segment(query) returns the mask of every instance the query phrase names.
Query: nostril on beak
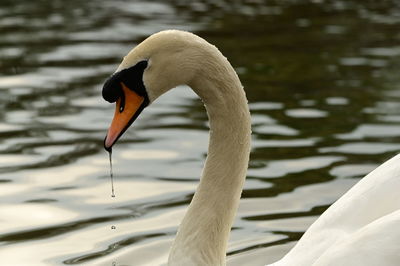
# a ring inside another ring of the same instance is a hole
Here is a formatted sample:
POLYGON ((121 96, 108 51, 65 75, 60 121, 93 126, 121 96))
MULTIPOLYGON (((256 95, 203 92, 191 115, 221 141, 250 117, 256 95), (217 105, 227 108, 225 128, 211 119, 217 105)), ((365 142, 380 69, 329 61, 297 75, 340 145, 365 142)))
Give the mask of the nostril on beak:
POLYGON ((119 112, 122 113, 124 111, 125 105, 125 95, 123 91, 122 90, 120 97, 121 99, 119 104, 120 104, 119 108, 119 112))

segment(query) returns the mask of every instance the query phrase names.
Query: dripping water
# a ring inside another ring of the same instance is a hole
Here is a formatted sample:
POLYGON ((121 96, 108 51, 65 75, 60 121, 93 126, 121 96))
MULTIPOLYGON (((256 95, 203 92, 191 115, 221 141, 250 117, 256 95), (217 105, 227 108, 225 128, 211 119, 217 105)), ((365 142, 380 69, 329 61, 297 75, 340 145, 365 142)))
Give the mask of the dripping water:
MULTIPOLYGON (((113 176, 112 159, 112 150, 111 148, 107 150, 109 153, 110 172, 111 186, 111 197, 115 198, 114 184, 113 180, 113 176)), ((111 228, 113 230, 117 229, 116 228, 116 226, 112 225, 111 228)))
POLYGON ((113 172, 112 163, 112 152, 111 147, 108 152, 109 152, 109 158, 110 166, 110 170, 111 186, 111 197, 115 197, 114 188, 113 172))

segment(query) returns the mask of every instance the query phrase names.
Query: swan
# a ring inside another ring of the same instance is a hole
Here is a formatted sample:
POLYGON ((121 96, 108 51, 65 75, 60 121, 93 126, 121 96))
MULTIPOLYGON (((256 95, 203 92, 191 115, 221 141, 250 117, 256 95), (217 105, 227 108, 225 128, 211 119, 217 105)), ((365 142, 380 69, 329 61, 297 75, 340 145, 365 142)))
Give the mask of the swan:
MULTIPOLYGON (((105 150, 111 151, 112 147, 143 110, 165 92, 179 85, 186 84, 203 100, 208 115, 210 131, 208 153, 200 181, 189 207, 180 225, 169 254, 168 265, 225 265, 227 243, 234 217, 237 210, 248 166, 251 140, 251 122, 249 109, 245 92, 237 75, 228 61, 217 48, 198 36, 188 32, 173 30, 168 30, 153 34, 138 45, 125 56, 115 73, 108 78, 103 87, 102 94, 105 100, 116 104, 114 116, 104 141, 105 150)), ((375 265, 400 265, 400 154, 376 169, 360 181, 328 209, 310 227, 292 250, 280 260, 270 265, 278 266, 375 265)))

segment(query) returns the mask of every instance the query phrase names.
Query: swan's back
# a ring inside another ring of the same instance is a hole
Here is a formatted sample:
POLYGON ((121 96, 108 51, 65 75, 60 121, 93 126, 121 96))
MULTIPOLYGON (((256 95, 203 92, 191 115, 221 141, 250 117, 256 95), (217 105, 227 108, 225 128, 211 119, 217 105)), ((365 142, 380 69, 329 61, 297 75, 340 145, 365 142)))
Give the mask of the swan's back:
POLYGON ((306 232, 295 247, 281 260, 272 265, 294 265, 298 266, 321 265, 350 265, 354 266, 363 265, 376 265, 368 258, 373 254, 378 258, 385 259, 387 263, 379 263, 379 265, 400 265, 400 155, 397 155, 377 168, 361 180, 342 197, 329 208, 306 232))
POLYGON ((395 266, 400 265, 400 209, 376 220, 335 244, 320 256, 312 266, 335 266, 339 265, 344 266, 361 266, 372 265, 395 266))

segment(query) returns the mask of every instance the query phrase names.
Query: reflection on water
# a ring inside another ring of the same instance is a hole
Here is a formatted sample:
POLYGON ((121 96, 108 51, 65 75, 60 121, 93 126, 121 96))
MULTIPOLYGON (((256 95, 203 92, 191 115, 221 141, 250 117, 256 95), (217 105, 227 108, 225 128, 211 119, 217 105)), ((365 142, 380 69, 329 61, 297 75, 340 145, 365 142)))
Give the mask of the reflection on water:
POLYGON ((146 36, 161 29, 174 28, 194 31, 219 47, 235 67, 247 91, 253 122, 253 146, 247 181, 228 247, 228 265, 261 265, 278 259, 290 249, 312 222, 333 202, 364 175, 400 150, 400 97, 398 68, 400 64, 399 27, 400 4, 396 1, 366 3, 360 0, 344 1, 246 1, 231 3, 223 1, 197 1, 189 3, 175 0, 153 2, 137 1, 47 1, 5 0, 0 3, 0 218, 1 265, 16 265, 102 264, 157 265, 165 263, 171 242, 197 184, 205 157, 208 137, 207 118, 202 104, 188 88, 183 86, 167 94, 147 110, 116 146, 113 155, 117 198, 110 198, 108 158, 102 144, 114 108, 102 100, 100 91, 105 78, 114 72, 122 57, 146 36))

